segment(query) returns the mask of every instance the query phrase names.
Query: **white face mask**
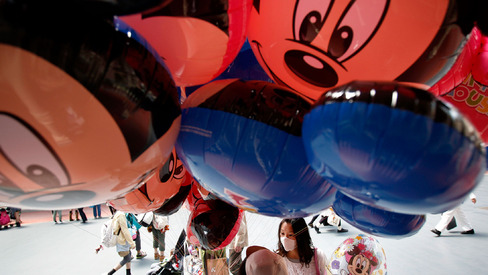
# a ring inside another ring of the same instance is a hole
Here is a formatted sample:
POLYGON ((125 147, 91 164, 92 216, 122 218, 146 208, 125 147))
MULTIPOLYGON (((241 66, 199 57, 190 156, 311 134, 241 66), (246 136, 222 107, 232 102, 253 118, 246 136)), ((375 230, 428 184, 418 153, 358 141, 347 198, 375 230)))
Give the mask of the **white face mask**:
POLYGON ((281 237, 280 240, 285 250, 286 251, 288 252, 293 250, 297 247, 297 243, 296 240, 290 239, 286 237, 281 237))

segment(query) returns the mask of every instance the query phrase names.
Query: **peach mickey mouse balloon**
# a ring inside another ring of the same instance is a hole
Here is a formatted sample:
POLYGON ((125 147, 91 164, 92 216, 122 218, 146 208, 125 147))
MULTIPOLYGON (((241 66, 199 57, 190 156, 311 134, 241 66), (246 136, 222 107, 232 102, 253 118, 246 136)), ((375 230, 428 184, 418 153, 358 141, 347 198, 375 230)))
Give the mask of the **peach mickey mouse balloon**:
POLYGON ((0 20, 2 24, 0 31, 0 201, 12 206, 30 209, 63 209, 98 204, 128 192, 145 181, 170 154, 179 132, 181 111, 175 85, 163 62, 150 46, 142 40, 137 40, 133 30, 120 23, 96 17, 87 20, 82 13, 57 14, 39 5, 32 6, 3 1, 0 7, 0 20))

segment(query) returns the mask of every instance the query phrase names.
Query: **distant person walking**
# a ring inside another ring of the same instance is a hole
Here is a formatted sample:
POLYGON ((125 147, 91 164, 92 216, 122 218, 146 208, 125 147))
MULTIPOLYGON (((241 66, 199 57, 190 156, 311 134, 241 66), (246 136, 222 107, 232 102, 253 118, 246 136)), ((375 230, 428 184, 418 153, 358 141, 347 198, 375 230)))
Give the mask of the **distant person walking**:
MULTIPOLYGON (((453 218, 455 218, 457 225, 461 227, 463 231, 462 230, 461 234, 475 234, 474 230, 471 224, 467 218, 464 212, 461 208, 461 204, 459 206, 451 210, 444 212, 441 216, 441 220, 437 224, 431 231, 439 237, 442 233, 447 227, 453 218)), ((476 195, 473 193, 470 194, 470 199, 473 204, 476 204, 477 200, 476 199, 476 195)))
POLYGON ((62 220, 62 211, 60 210, 54 210, 52 211, 53 219, 54 223, 57 224, 58 222, 56 218, 57 216, 58 218, 60 223, 64 222, 62 220))

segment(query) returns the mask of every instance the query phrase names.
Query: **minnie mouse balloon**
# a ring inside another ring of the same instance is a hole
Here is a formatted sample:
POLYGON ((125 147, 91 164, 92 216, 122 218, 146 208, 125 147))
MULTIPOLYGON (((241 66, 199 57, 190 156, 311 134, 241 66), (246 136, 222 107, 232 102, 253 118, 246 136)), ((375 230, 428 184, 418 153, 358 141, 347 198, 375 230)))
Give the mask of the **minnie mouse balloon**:
POLYGON ((454 107, 435 97, 429 92, 392 82, 352 82, 325 93, 315 104, 310 112, 304 116, 303 131, 303 139, 309 162, 315 170, 345 194, 365 204, 388 211, 409 214, 440 213, 453 208, 460 204, 481 181, 486 167, 486 151, 479 134, 469 121, 454 107))
POLYGON ((413 82, 428 86, 438 80, 454 61, 458 50, 461 46, 466 34, 472 29, 475 18, 468 16, 473 13, 472 1, 434 0, 430 1, 416 0, 397 0, 351 1, 347 0, 325 1, 268 0, 255 2, 251 13, 248 34, 248 39, 257 58, 263 68, 275 82, 293 89, 315 100, 327 90, 354 80, 395 80, 405 82, 413 82), (459 14, 457 7, 468 14, 459 14), (469 27, 468 32, 461 32, 469 27))
POLYGON ((381 244, 373 237, 363 234, 359 234, 354 237, 348 238, 341 243, 332 254, 329 263, 328 267, 331 273, 335 275, 387 275, 387 269, 386 254, 381 244))
POLYGON ((0 127, 0 200, 12 206, 29 209, 67 209, 102 203, 126 193, 140 185, 169 157, 179 131, 181 111, 175 86, 163 62, 150 46, 125 25, 95 17, 88 20, 81 14, 56 13, 38 6, 23 5, 4 1, 0 6, 0 127))
POLYGON ((336 189, 311 168, 305 155, 301 133, 303 115, 310 110, 312 102, 293 91, 268 82, 260 81, 242 81, 234 79, 214 81, 205 85, 190 95, 183 105, 182 124, 176 147, 177 152, 186 167, 197 181, 207 190, 221 199, 233 205, 252 212, 257 212, 267 216, 304 217, 327 208, 331 205, 336 189))
POLYGON ((170 4, 163 8, 140 14, 121 17, 127 23, 144 36, 162 57, 168 66, 178 86, 193 86, 203 84, 210 81, 224 71, 237 55, 246 38, 246 34, 249 14, 252 0, 189 0, 173 0, 170 4))

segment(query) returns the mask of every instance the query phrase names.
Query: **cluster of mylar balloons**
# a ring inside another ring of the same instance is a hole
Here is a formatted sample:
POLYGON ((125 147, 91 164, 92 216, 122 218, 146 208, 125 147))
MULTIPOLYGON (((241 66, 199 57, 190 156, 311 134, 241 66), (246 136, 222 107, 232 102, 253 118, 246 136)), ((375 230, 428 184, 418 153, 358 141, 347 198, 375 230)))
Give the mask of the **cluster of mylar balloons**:
POLYGON ((415 234, 424 225, 426 213, 439 213, 459 205, 480 182, 486 167, 488 97, 486 93, 488 64, 486 4, 480 1, 434 0, 315 1, 247 0, 70 0, 0 0, 0 201, 12 206, 31 209, 64 209, 92 205, 108 201, 118 209, 136 213, 155 212, 166 215, 174 214, 187 200, 191 209, 189 237, 212 250, 226 245, 237 231, 243 211, 278 217, 305 217, 330 207, 349 224, 373 235, 399 238, 415 234))

